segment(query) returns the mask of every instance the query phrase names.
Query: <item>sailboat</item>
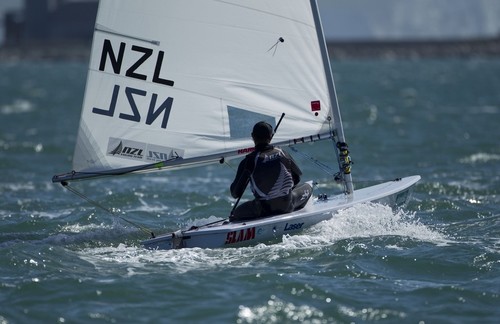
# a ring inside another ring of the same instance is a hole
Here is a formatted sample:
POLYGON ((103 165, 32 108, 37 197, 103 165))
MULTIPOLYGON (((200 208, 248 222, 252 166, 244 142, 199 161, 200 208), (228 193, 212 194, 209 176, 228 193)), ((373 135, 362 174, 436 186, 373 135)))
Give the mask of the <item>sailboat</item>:
POLYGON ((291 213, 242 222, 229 222, 225 214, 220 221, 145 238, 142 244, 149 249, 204 248, 235 247, 279 240, 283 235, 292 234, 331 218, 339 211, 361 203, 378 202, 396 206, 405 204, 410 198, 411 190, 420 177, 411 176, 355 190, 351 172, 351 160, 345 137, 328 54, 316 0, 147 0, 100 0, 92 46, 85 93, 73 159, 73 171, 54 176, 52 180, 67 187, 69 182, 136 173, 165 171, 225 162, 252 152, 253 144, 250 136, 254 123, 265 120, 275 128, 280 117, 284 117, 273 138, 272 144, 285 148, 294 148, 304 143, 331 142, 338 166, 335 178, 342 189, 339 194, 313 196, 303 209, 291 213))

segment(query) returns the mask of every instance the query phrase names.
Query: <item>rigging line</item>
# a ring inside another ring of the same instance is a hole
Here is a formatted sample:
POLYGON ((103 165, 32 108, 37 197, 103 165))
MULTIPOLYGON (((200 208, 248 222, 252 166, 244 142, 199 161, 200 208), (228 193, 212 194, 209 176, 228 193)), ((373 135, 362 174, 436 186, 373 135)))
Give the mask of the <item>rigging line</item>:
POLYGON ((74 194, 93 205, 107 212, 112 215, 117 217, 126 222, 130 224, 151 235, 152 238, 155 238, 155 233, 146 227, 138 224, 126 219, 115 212, 114 209, 110 209, 91 199, 85 195, 69 185, 67 181, 62 181, 61 183, 63 187, 64 187, 74 194))
POLYGON ((399 181, 402 179, 400 178, 391 179, 364 179, 353 181, 353 183, 360 184, 376 184, 388 182, 399 181))
POLYGON ((329 175, 334 176, 336 173, 337 172, 325 164, 319 161, 313 157, 312 156, 300 151, 296 148, 292 146, 290 146, 289 149, 290 149, 294 152, 303 156, 309 159, 315 164, 322 170, 329 175))
POLYGON ((193 230, 198 229, 219 223, 223 223, 223 225, 225 221, 229 219, 227 218, 220 220, 205 224, 197 226, 193 226, 186 230, 193 230))
POLYGON ((234 171, 236 171, 235 167, 230 164, 224 159, 224 164, 225 164, 229 167, 234 171))

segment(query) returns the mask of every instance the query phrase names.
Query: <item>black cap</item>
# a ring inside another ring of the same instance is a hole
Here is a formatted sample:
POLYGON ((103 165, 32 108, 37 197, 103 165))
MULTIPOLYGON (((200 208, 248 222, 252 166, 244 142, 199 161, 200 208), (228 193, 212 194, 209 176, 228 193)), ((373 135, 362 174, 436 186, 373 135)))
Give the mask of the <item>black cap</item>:
POLYGON ((252 133, 252 137, 256 140, 260 141, 269 140, 272 138, 273 131, 272 127, 269 123, 262 121, 260 121, 254 125, 252 133))

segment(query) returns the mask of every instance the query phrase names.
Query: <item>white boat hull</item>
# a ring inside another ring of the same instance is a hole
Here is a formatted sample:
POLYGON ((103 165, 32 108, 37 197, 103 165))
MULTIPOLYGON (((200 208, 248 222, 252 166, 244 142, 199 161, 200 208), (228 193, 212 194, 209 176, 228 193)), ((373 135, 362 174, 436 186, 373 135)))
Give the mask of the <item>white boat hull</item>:
POLYGON ((159 249, 164 250, 182 248, 191 248, 195 247, 208 248, 236 247, 278 241, 286 234, 293 234, 320 222, 332 218, 336 212, 360 203, 375 202, 397 207, 406 204, 410 198, 413 185, 420 180, 420 176, 412 176, 353 191, 353 195, 341 195, 325 198, 313 197, 303 209, 291 213, 243 222, 231 223, 227 222, 183 230, 155 237, 141 242, 147 249, 159 249))

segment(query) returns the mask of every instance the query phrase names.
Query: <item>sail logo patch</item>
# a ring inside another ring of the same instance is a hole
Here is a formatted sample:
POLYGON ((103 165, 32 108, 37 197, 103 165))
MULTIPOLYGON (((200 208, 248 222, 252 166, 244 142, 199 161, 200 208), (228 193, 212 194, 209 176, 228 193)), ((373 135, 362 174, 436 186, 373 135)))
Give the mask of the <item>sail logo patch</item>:
POLYGON ((107 154, 108 156, 121 157, 129 159, 138 160, 142 160, 144 157, 145 145, 138 142, 126 140, 122 139, 110 138, 108 143, 107 154))
POLYGON ((151 162, 151 163, 164 161, 183 156, 184 152, 183 150, 175 149, 152 144, 111 137, 108 142, 107 151, 106 155, 116 157, 135 160, 140 160, 146 162, 151 162))

